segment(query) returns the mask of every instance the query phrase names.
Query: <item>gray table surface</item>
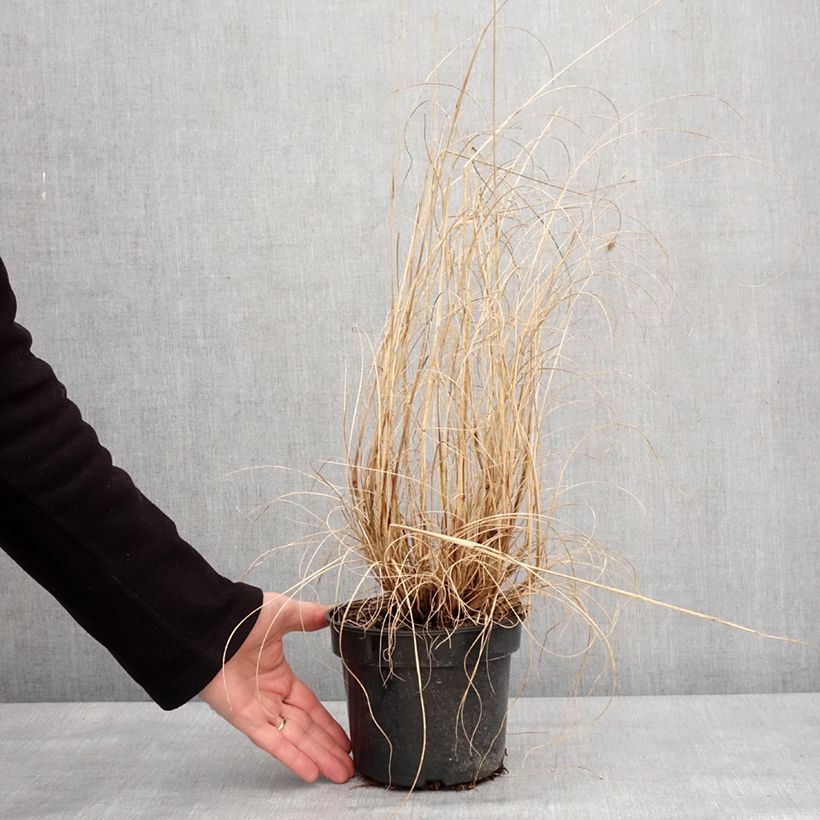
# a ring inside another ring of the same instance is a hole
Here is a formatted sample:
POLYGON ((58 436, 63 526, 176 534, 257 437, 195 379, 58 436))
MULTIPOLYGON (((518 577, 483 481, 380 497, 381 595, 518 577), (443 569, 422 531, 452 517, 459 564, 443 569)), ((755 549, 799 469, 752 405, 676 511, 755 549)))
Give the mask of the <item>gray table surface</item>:
MULTIPOLYGON (((467 792, 404 793, 365 786, 355 779, 341 786, 325 782, 305 785, 222 721, 200 702, 166 714, 150 703, 74 703, 0 704, 0 818, 223 818, 356 817, 549 818, 820 818, 820 694, 767 695, 615 698, 599 720, 589 723, 606 703, 603 699, 524 698, 513 705, 509 720, 507 774, 467 792)), ((344 704, 333 703, 328 708, 344 722, 344 704)))

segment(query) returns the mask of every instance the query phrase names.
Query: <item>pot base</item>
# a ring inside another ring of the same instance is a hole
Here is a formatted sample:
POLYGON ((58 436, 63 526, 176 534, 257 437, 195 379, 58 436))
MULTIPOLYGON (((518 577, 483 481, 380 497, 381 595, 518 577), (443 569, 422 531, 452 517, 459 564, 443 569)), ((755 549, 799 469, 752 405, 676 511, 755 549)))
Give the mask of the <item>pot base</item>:
MULTIPOLYGON (((412 791, 421 791, 425 790, 432 791, 464 791, 471 790, 482 784, 495 779, 507 773, 506 767, 502 764, 497 770, 489 774, 478 780, 459 784, 447 785, 439 781, 431 781, 421 785, 416 785, 412 791)), ((364 775, 359 774, 363 786, 396 791, 409 791, 410 787, 394 785, 385 785, 364 775)))

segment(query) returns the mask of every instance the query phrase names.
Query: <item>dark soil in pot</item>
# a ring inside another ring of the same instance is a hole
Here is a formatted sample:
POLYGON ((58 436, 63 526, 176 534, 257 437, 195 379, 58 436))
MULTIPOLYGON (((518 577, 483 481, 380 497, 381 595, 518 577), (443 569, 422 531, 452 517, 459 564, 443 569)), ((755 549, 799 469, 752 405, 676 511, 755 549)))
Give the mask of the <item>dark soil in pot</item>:
POLYGON ((520 645, 521 623, 496 624, 481 643, 481 627, 467 627, 454 630, 398 630, 391 635, 385 630, 358 626, 348 620, 340 626, 344 605, 329 612, 333 651, 342 658, 353 756, 358 772, 374 782, 398 788, 444 788, 479 782, 502 770, 505 749, 511 655, 520 645))

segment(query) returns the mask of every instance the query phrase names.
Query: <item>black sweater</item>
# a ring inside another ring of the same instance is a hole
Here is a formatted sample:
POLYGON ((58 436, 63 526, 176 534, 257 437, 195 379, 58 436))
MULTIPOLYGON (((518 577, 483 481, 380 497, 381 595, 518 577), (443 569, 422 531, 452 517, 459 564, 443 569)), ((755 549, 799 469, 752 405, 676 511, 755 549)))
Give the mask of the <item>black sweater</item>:
MULTIPOLYGON (((137 489, 128 475, 112 464, 111 458, 47 364, 30 353, 31 335, 15 321, 16 304, 4 265, 0 258, 0 545, 20 566, 57 598, 82 627, 101 643, 164 710, 176 708, 195 696, 220 670, 225 642, 238 622, 261 604, 262 590, 223 578, 179 535, 173 522, 137 489)), ((237 632, 229 648, 229 656, 240 646, 256 619, 252 615, 237 632)))

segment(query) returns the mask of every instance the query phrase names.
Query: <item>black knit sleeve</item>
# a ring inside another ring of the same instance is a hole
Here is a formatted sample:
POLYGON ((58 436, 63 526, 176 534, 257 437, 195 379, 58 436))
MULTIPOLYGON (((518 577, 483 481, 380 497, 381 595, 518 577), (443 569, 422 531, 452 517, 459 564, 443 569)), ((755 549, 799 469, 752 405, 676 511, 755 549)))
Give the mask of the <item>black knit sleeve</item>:
MULTIPOLYGON (((15 321, 16 303, 5 268, 0 259, 0 546, 30 575, 53 594, 69 613, 104 646, 163 709, 175 709, 196 695, 220 671, 225 643, 234 627, 262 603, 262 590, 221 577, 178 533, 173 521, 140 493, 126 473, 112 464, 111 458, 47 364, 30 353, 31 335, 15 321)), ((253 614, 236 633, 229 648, 229 657, 241 645, 256 619, 253 614)))

